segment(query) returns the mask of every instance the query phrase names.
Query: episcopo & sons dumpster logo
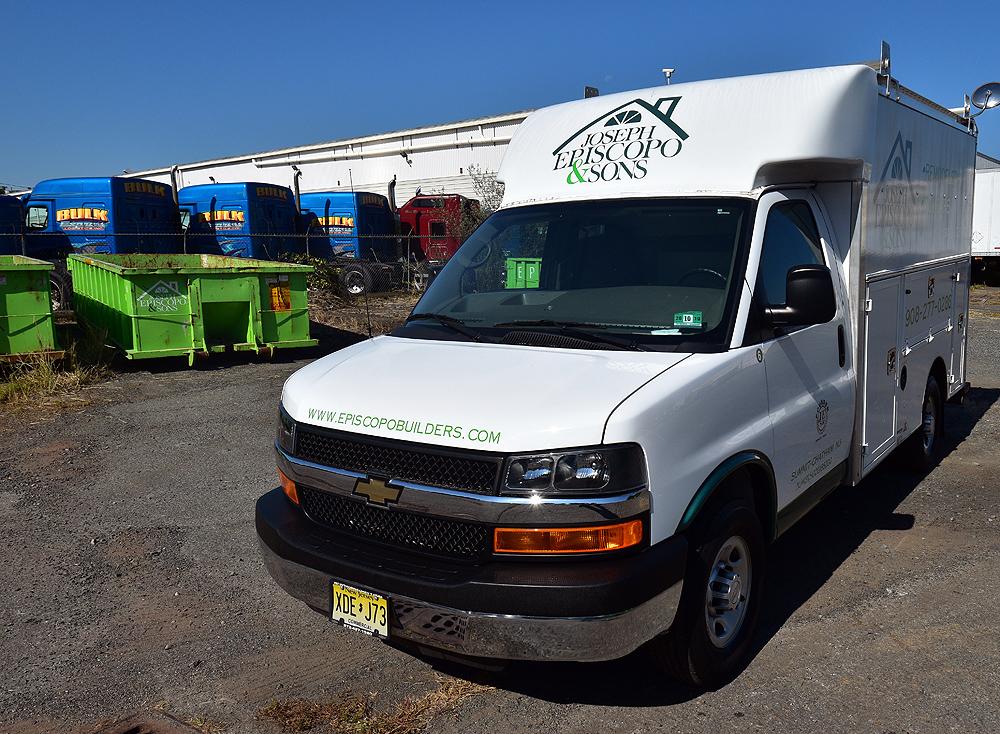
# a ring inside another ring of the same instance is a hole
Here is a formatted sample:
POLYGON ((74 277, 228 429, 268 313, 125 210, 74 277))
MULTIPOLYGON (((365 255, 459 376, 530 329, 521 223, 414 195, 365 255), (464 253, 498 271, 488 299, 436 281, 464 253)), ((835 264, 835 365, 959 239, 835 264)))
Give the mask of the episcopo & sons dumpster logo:
POLYGON ((576 132, 553 151, 554 170, 564 176, 568 185, 645 178, 650 166, 678 155, 689 135, 671 118, 682 97, 661 98, 652 104, 643 99, 635 99, 619 106, 595 119, 576 132))

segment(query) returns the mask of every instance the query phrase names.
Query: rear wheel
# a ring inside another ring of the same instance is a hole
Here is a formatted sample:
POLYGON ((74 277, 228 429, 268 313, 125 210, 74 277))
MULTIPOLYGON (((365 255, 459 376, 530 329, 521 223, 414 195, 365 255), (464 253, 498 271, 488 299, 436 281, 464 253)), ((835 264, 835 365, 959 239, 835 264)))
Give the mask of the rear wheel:
POLYGON ((921 408, 921 425, 914 434, 909 437, 904 445, 908 464, 919 471, 927 471, 935 465, 939 457, 941 440, 943 433, 943 403, 941 389, 936 378, 931 374, 927 381, 921 408))
POLYGON ((765 544, 762 527, 748 499, 733 499, 711 513, 693 539, 680 605, 670 630, 653 643, 652 651, 668 674, 685 684, 703 687, 715 687, 729 680, 741 670, 749 655, 760 609, 765 573, 765 544))

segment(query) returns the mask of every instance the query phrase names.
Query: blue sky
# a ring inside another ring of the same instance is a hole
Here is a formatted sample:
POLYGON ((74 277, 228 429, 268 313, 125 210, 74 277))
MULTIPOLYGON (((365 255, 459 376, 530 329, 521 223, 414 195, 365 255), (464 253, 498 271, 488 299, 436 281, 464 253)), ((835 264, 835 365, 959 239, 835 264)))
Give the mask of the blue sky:
MULTIPOLYGON (((844 63, 877 57, 881 38, 891 42, 894 74, 905 84, 948 106, 960 106, 963 94, 983 82, 1000 78, 1000 43, 990 36, 1000 25, 1000 2, 884 2, 772 3, 575 2, 566 4, 539 2, 458 3, 215 1, 193 3, 5 2, 1 14, 5 68, 0 117, 0 182, 31 185, 42 178, 113 173, 537 107, 579 97, 585 84, 597 85, 604 93, 659 84, 662 66, 676 66, 679 81, 844 63)), ((1000 156, 1000 109, 981 118, 980 151, 1000 156)))

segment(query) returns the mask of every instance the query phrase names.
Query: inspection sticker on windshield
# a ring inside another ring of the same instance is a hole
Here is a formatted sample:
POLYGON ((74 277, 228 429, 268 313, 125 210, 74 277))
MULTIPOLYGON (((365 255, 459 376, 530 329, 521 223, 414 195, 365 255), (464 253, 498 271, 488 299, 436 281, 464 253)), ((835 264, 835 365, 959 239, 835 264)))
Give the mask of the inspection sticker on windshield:
POLYGON ((674 313, 673 327, 697 328, 701 328, 703 324, 702 317, 702 311, 689 311, 685 312, 674 313))

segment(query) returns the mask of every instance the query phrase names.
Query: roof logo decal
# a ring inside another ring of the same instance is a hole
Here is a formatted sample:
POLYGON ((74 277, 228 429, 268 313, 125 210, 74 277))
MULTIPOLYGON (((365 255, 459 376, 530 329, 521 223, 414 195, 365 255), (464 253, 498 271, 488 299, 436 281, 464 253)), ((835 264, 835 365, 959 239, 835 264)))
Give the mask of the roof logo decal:
POLYGON ((665 97, 652 104, 642 99, 631 100, 599 116, 575 132, 553 151, 554 170, 565 176, 566 183, 570 185, 644 178, 651 160, 674 158, 690 135, 671 118, 682 97, 665 97))

